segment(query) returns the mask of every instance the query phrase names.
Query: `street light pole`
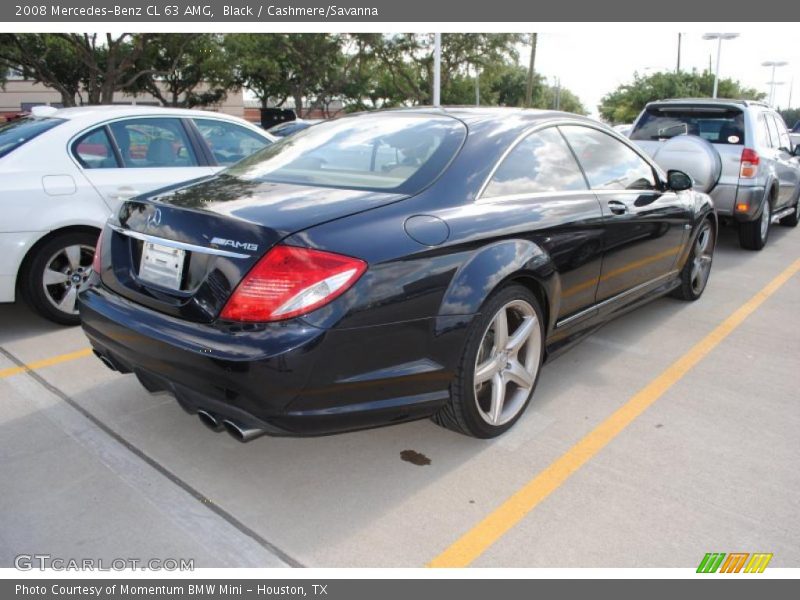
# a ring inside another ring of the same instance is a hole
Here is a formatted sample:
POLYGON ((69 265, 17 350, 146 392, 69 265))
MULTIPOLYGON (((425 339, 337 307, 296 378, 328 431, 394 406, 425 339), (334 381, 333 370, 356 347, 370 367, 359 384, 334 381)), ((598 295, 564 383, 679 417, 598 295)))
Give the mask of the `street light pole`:
POLYGON ((770 105, 774 105, 775 85, 775 76, 776 68, 784 66, 789 63, 785 61, 764 61, 761 66, 767 67, 771 67, 770 90, 768 101, 770 105))
POLYGON ((434 33, 434 66, 433 99, 433 103, 434 107, 439 107, 441 103, 440 100, 441 74, 441 33, 434 33))
POLYGON ((704 40, 717 40, 718 42, 717 52, 715 73, 714 75, 713 98, 717 98, 718 92, 719 69, 720 65, 721 49, 723 40, 729 40, 737 38, 740 35, 737 33, 707 33, 702 36, 704 40))

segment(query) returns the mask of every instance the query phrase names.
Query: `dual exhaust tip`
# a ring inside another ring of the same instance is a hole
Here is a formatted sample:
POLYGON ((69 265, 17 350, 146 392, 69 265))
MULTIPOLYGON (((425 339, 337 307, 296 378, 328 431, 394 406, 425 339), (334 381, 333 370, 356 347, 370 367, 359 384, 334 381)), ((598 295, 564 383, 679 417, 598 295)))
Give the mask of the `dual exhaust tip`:
POLYGON ((263 429, 250 427, 244 425, 228 419, 221 419, 216 415, 205 410, 201 409, 197 411, 197 416, 202 423, 211 430, 217 432, 224 430, 234 438, 243 443, 248 442, 266 433, 263 429))
MULTIPOLYGON (((250 427, 244 425, 228 419, 221 419, 216 415, 205 410, 201 409, 197 411, 197 416, 204 425, 213 431, 218 432, 222 431, 223 429, 233 437, 242 443, 250 441, 266 433, 263 429, 250 427)), ((93 348, 95 356, 113 371, 122 371, 114 360, 93 348)))

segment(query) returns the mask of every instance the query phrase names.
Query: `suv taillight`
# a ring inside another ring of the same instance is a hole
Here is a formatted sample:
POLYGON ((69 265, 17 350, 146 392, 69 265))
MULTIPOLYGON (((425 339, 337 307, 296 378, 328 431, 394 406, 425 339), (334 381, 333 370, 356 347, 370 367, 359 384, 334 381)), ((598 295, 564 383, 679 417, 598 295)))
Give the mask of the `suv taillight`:
POLYGON ((351 287, 366 270, 367 264, 359 259, 323 251, 284 245, 279 245, 270 250, 251 270, 236 288, 220 314, 221 319, 236 321, 262 322, 283 320, 310 312, 330 302, 351 287))
POLYGON ((100 234, 99 234, 95 249, 92 263, 92 267, 93 271, 99 275, 101 271, 101 255, 103 236, 103 231, 101 230, 100 234))
POLYGON ((758 154, 755 150, 748 148, 744 148, 741 155, 740 174, 740 178, 752 178, 756 176, 760 159, 758 154))

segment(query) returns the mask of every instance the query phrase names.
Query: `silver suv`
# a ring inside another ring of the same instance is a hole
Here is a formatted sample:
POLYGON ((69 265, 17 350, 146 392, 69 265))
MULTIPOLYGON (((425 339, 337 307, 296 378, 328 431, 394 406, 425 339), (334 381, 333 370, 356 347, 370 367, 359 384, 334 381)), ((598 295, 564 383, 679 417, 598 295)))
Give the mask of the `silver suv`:
POLYGON ((744 248, 759 250, 766 244, 770 224, 777 221, 793 228, 800 220, 800 145, 793 145, 782 117, 766 104, 756 101, 701 99, 673 99, 648 103, 635 122, 629 137, 652 156, 665 141, 680 135, 692 135, 707 140, 719 155, 719 171, 709 191, 720 219, 738 224, 740 245, 744 248))

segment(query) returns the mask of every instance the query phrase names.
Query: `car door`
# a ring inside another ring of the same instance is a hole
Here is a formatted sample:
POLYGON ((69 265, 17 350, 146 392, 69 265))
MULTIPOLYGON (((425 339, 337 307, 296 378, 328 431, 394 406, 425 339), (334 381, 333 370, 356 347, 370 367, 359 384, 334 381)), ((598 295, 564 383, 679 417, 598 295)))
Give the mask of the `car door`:
POLYGON ((775 173, 779 180, 779 193, 775 208, 781 208, 792 202, 800 177, 800 162, 791 152, 792 146, 786 126, 781 117, 773 113, 765 113, 772 142, 775 173))
POLYGON ((601 302, 635 290, 644 292, 674 270, 677 257, 683 248, 690 224, 692 211, 689 194, 665 191, 653 166, 631 147, 610 134, 590 126, 574 125, 558 126, 573 150, 602 208, 604 223, 604 251, 596 301, 601 302))
POLYGON ((136 117, 108 122, 78 136, 71 144, 71 152, 89 181, 113 210, 121 201, 162 187, 213 174, 213 170, 191 142, 190 136, 182 119, 173 117, 136 117))
POLYGON ((211 168, 216 172, 233 164, 247 157, 272 143, 269 138, 243 126, 219 119, 209 118, 192 118, 191 120, 208 149, 209 154, 213 157, 215 165, 211 168))
POLYGON ((558 272, 561 286, 560 301, 557 319, 565 323, 594 303, 601 264, 603 227, 602 212, 596 197, 589 189, 585 178, 564 139, 555 127, 551 126, 531 133, 513 147, 496 169, 482 191, 478 202, 491 208, 502 206, 506 214, 520 227, 532 230, 531 239, 549 254, 558 272))

